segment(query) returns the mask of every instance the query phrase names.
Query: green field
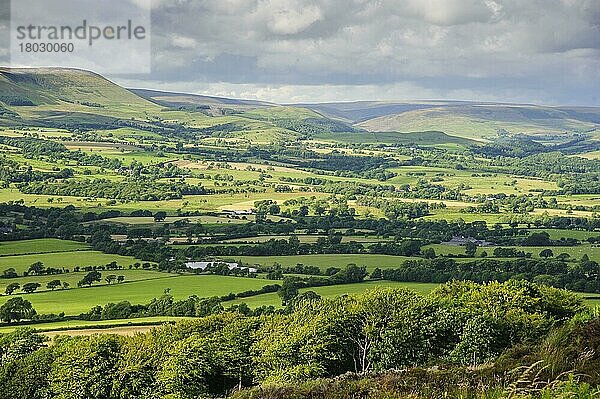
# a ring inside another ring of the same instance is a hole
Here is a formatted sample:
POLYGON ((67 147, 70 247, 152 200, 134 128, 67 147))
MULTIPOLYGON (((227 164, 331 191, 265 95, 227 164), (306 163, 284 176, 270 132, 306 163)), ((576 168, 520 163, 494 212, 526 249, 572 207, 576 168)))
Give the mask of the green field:
MULTIPOLYGON (((130 326, 155 324, 159 325, 165 322, 175 322, 190 319, 186 317, 158 316, 153 317, 147 317, 128 319, 104 320, 93 321, 79 320, 71 320, 55 322, 43 323, 28 325, 40 332, 47 331, 57 331, 71 329, 77 329, 103 327, 114 326, 130 326)), ((8 333, 22 327, 2 326, 0 329, 0 333, 8 333)))
MULTIPOLYGON (((579 260, 585 253, 591 260, 600 261, 600 246, 593 246, 588 244, 570 247, 561 246, 545 247, 506 246, 503 248, 513 248, 527 253, 531 253, 533 258, 539 258, 539 253, 543 250, 548 248, 552 250, 555 256, 564 253, 570 254, 571 260, 579 260)), ((460 246, 441 244, 431 244, 423 248, 432 247, 438 255, 443 255, 452 254, 456 255, 465 253, 465 248, 460 246)), ((480 256, 483 251, 487 252, 488 256, 491 257, 495 247, 491 246, 489 247, 478 247, 476 256, 480 256)))
MULTIPOLYGON (((85 276, 85 272, 68 273, 53 275, 30 276, 6 279, 0 279, 0 294, 4 293, 7 285, 14 283, 18 283, 22 287, 24 283, 33 282, 41 283, 41 285, 36 292, 47 290, 46 285, 49 281, 56 280, 68 283, 71 289, 77 288, 77 283, 85 276)), ((127 269, 123 270, 111 270, 101 271, 102 279, 101 283, 95 283, 96 286, 107 284, 105 277, 109 275, 120 275, 124 276, 126 282, 141 280, 145 280, 166 277, 175 275, 161 272, 145 270, 132 270, 127 269)), ((23 294, 18 289, 13 295, 23 294)), ((56 289, 58 292, 61 288, 56 289)))
MULTIPOLYGON (((19 295, 31 302, 38 313, 57 313, 63 311, 68 315, 76 315, 90 310, 93 306, 104 305, 109 302, 129 301, 133 304, 147 304, 151 299, 160 297, 168 287, 175 299, 182 299, 195 295, 201 298, 206 297, 219 296, 254 289, 259 289, 266 285, 279 283, 271 280, 209 275, 186 275, 184 276, 166 277, 157 279, 138 281, 113 285, 93 286, 89 288, 81 288, 43 292, 19 295)), ((3 295, 0 299, 0 305, 10 298, 3 295)))
POLYGON ((596 231, 596 232, 577 230, 553 229, 538 229, 534 230, 531 230, 531 232, 547 232, 552 240, 558 240, 562 238, 571 238, 579 240, 584 241, 591 237, 596 237, 600 236, 600 232, 596 231))
POLYGON ((80 242, 50 238, 45 238, 43 239, 39 239, 16 241, 0 242, 0 256, 26 254, 33 254, 57 252, 77 251, 89 249, 89 245, 80 242))
POLYGON ((101 266, 115 261, 119 265, 125 268, 140 261, 132 257, 111 254, 107 254, 97 251, 85 250, 70 252, 56 252, 24 255, 0 256, 0 271, 10 268, 14 268, 19 275, 28 269, 30 265, 38 261, 43 262, 46 267, 72 269, 77 266, 81 267, 90 266, 101 266))
POLYGON ((152 217, 118 217, 102 220, 103 223, 106 222, 134 225, 152 225, 157 224, 159 225, 167 223, 172 223, 179 220, 187 219, 191 223, 214 224, 229 223, 240 224, 247 223, 255 218, 251 215, 248 216, 250 220, 213 216, 202 216, 180 217, 174 217, 172 216, 168 217, 163 221, 156 223, 152 217))
MULTIPOLYGON (((301 289, 300 292, 313 291, 323 297, 333 297, 342 295, 362 293, 366 290, 379 287, 390 288, 407 288, 423 294, 427 294, 440 285, 436 283, 419 283, 407 282, 385 281, 366 281, 362 283, 336 285, 334 286, 316 287, 301 289)), ((254 308, 262 306, 268 306, 281 307, 281 299, 277 293, 269 293, 250 297, 237 299, 231 301, 225 302, 224 305, 246 303, 250 308, 254 308)), ((586 299, 585 303, 589 306, 600 306, 600 299, 598 294, 585 294, 581 294, 584 298, 590 297, 595 299, 586 299)))
POLYGON ((321 254, 317 255, 276 256, 261 257, 257 256, 243 256, 235 257, 235 259, 251 265, 271 266, 275 263, 278 263, 285 267, 291 267, 299 264, 317 266, 324 270, 330 267, 344 267, 350 264, 355 264, 359 266, 366 266, 368 270, 372 270, 377 267, 382 269, 399 267, 405 261, 411 258, 399 256, 384 255, 362 254, 321 254))
MULTIPOLYGON (((416 283, 388 281, 366 281, 362 283, 344 284, 331 286, 304 288, 299 292, 312 291, 323 297, 334 297, 347 294, 355 294, 364 292, 366 290, 380 287, 387 288, 407 288, 425 294, 430 292, 440 284, 433 283, 416 283)), ((254 308, 262 306, 268 306, 281 307, 281 300, 277 293, 270 293, 250 297, 237 299, 232 301, 225 302, 224 305, 233 304, 246 303, 249 307, 254 308)))

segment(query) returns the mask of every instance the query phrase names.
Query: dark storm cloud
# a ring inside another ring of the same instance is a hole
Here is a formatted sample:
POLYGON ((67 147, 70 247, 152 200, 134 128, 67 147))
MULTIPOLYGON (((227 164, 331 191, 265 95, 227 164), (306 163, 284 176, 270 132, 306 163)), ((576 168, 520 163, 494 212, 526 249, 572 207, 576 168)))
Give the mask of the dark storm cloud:
POLYGON ((579 104, 600 104, 600 2, 592 0, 258 0, 154 0, 153 5, 153 74, 115 77, 119 81, 132 85, 227 95, 242 95, 276 101, 290 99, 303 101, 445 97, 579 104))

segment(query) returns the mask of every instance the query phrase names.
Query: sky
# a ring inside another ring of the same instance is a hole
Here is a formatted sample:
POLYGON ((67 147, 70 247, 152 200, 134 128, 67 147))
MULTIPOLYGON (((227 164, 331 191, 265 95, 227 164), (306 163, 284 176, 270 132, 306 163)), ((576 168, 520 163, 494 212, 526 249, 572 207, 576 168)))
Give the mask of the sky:
MULTIPOLYGON (((152 41, 151 74, 109 75, 112 80, 129 87, 147 88, 241 98, 257 99, 282 103, 369 100, 446 99, 532 103, 555 105, 581 105, 600 106, 600 0, 227 0, 152 0, 152 41)), ((0 33, 7 29, 7 13, 0 14, 0 33)), ((0 61, 6 61, 7 45, 0 42, 0 61)), ((146 0, 120 0, 141 4, 146 0)))

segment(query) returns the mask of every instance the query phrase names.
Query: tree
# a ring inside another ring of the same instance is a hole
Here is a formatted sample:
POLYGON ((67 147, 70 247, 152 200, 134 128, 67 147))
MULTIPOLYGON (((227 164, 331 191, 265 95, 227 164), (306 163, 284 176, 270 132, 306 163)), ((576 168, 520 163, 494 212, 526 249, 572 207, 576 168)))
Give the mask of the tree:
POLYGON ((125 278, 126 277, 122 275, 118 275, 120 276, 117 276, 117 283, 121 283, 124 282, 125 278))
POLYGON ((436 258, 436 254, 434 249, 432 248, 425 248, 427 249, 423 250, 423 257, 427 259, 432 259, 436 258))
POLYGON ((166 212, 163 211, 159 211, 155 213, 154 217, 154 221, 157 222, 163 221, 165 220, 167 215, 166 212))
POLYGON ((57 288, 61 286, 61 281, 57 279, 56 279, 47 283, 46 287, 51 290, 55 290, 57 288))
POLYGON ((68 289, 70 285, 68 282, 64 281, 62 284, 62 289, 68 289))
POLYGON ((15 270, 14 268, 8 268, 2 272, 2 274, 1 278, 14 278, 18 277, 18 275, 15 270))
POLYGON ((280 296, 283 306, 287 306, 293 298, 295 298, 299 293, 297 285, 297 278, 293 277, 286 277, 283 281, 282 285, 278 291, 278 295, 280 296))
POLYGON ((464 246, 465 246, 465 254, 469 257, 474 257, 476 253, 477 249, 477 245, 474 243, 470 241, 467 241, 464 246))
POLYGON ((28 274, 34 274, 39 275, 44 273, 45 268, 43 263, 38 261, 39 262, 36 262, 31 265, 30 266, 28 270, 28 274))
POLYGON ((20 284, 15 282, 7 285, 5 290, 5 294, 10 295, 20 288, 20 284))
POLYGON ((31 293, 38 289, 41 285, 40 283, 34 282, 28 282, 30 283, 25 283, 22 287, 22 291, 26 293, 31 293))
POLYGON ((539 256, 543 258, 549 258, 554 256, 554 254, 552 250, 550 249, 545 249, 541 251, 540 250, 539 256))
POLYGON ((111 391, 113 384, 112 376, 119 358, 119 353, 122 341, 114 335, 96 335, 79 340, 75 340, 65 345, 60 356, 56 359, 48 376, 51 391, 60 393, 60 397, 64 399, 89 398, 100 399, 113 398, 111 391))
POLYGON ((374 280, 377 279, 382 279, 383 277, 382 270, 379 268, 375 268, 372 273, 371 272, 370 278, 374 280))
POLYGON ((355 283, 362 282, 367 275, 366 266, 358 266, 354 264, 348 264, 345 268, 341 270, 331 277, 331 280, 340 283, 355 283))
POLYGON ((85 286, 90 286, 95 282, 100 282, 101 280, 101 273, 97 271, 91 271, 78 282, 78 286, 80 287, 85 286))
POLYGON ((280 266, 274 270, 268 273, 267 275, 267 279, 274 280, 278 280, 283 279, 283 272, 280 266))
POLYGON ((539 233, 531 233, 531 235, 527 237, 523 240, 523 245, 528 246, 544 246, 551 245, 550 235, 546 232, 541 232, 539 233))
POLYGON ((117 276, 113 274, 106 276, 105 280, 108 284, 112 284, 113 283, 117 280, 117 276))
POLYGON ((37 313, 30 302, 20 297, 16 297, 8 300, 5 304, 0 307, 0 320, 9 323, 12 321, 19 321, 23 319, 30 319, 37 313))

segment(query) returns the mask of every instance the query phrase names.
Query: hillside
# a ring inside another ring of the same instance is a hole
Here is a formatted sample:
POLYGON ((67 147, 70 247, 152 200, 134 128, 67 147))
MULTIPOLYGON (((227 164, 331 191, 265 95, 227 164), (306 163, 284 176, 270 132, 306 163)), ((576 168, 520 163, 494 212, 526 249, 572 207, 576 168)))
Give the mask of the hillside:
POLYGON ((423 105, 418 108, 414 105, 415 109, 392 113, 361 121, 357 125, 362 128, 372 131, 408 131, 441 130, 448 134, 469 138, 483 140, 490 140, 496 137, 499 131, 514 134, 524 134, 536 136, 561 135, 592 132, 600 128, 600 109, 591 107, 586 108, 568 107, 548 107, 533 105, 491 104, 470 103, 472 104, 453 104, 432 106, 423 105))
POLYGON ((147 119, 147 113, 156 114, 162 109, 157 105, 137 96, 124 88, 95 73, 83 70, 59 68, 12 69, 2 68, 0 72, 0 106, 4 109, 0 116, 0 121, 7 126, 21 125, 59 127, 78 127, 90 129, 100 127, 114 127, 117 119, 147 119))
POLYGON ((234 138, 256 142, 278 142, 307 137, 343 142, 414 144, 420 145, 467 146, 496 140, 502 136, 516 136, 524 134, 542 144, 549 145, 558 150, 566 143, 577 143, 565 153, 592 153, 599 149, 600 107, 551 107, 532 105, 480 103, 462 101, 356 102, 282 105, 261 101, 236 99, 142 89, 126 89, 95 73, 81 70, 57 68, 19 69, 0 68, 0 120, 8 126, 23 125, 86 129, 112 129, 131 127, 172 136, 175 130, 195 130, 203 135, 234 138))
POLYGON ((122 87, 95 73, 83 70, 55 68, 19 69, 0 68, 0 102, 7 106, 59 106, 80 105, 95 108, 101 108, 129 106, 146 107, 152 106, 149 102, 130 92, 122 87))
POLYGON ((166 107, 180 107, 185 108, 196 107, 200 109, 204 108, 208 109, 213 107, 226 108, 233 110, 245 110, 263 107, 270 107, 277 104, 253 100, 244 100, 187 93, 169 92, 144 89, 139 89, 133 88, 128 90, 138 96, 166 107))

